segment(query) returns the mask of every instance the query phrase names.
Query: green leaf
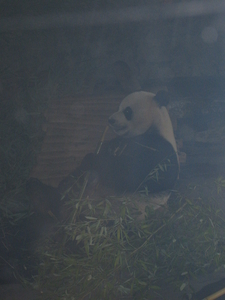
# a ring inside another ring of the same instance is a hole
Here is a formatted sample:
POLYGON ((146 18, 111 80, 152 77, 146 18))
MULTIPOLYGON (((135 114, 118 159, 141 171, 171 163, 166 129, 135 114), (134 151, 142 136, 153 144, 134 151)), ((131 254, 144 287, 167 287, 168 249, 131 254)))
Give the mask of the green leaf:
POLYGON ((85 240, 84 245, 87 256, 89 256, 89 243, 86 241, 85 240))
POLYGON ((85 216, 86 219, 93 220, 97 220, 97 218, 89 216, 85 216))
POLYGON ((81 240, 83 237, 83 235, 78 235, 76 238, 77 241, 81 240))
POLYGON ((121 255, 120 251, 118 251, 116 259, 114 263, 114 267, 116 267, 119 263, 121 256, 121 255))
POLYGON ((117 230, 117 237, 118 243, 120 241, 120 237, 121 231, 119 227, 117 230))
POLYGON ((143 286, 146 286, 148 284, 146 282, 139 280, 138 279, 138 283, 143 286))

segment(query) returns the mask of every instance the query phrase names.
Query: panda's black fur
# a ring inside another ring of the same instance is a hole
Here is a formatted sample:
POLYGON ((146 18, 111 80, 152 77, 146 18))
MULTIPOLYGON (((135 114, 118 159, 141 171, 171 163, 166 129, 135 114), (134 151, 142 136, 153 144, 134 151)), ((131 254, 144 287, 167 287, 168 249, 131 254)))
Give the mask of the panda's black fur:
POLYGON ((158 91, 154 98, 154 99, 157 103, 160 106, 158 107, 167 106, 169 104, 170 100, 170 95, 167 91, 163 90, 159 90, 161 91, 158 91))
POLYGON ((86 171, 89 169, 96 171, 102 184, 113 189, 118 192, 132 192, 143 189, 147 187, 149 192, 158 192, 172 188, 177 178, 178 170, 177 157, 171 144, 156 133, 146 133, 137 137, 126 139, 118 137, 108 142, 104 143, 100 152, 98 155, 87 155, 81 165, 81 171, 86 171), (89 162, 87 165, 87 159, 89 162))
POLYGON ((165 107, 166 99, 164 92, 156 95, 145 92, 135 92, 124 99, 121 104, 119 110, 109 118, 109 124, 118 136, 110 141, 104 142, 98 154, 88 154, 83 160, 80 166, 72 175, 78 178, 83 172, 90 171, 95 175, 91 177, 105 186, 111 188, 120 193, 127 192, 134 192, 148 188, 148 192, 153 193, 166 190, 173 188, 178 176, 179 167, 176 150, 175 139, 173 133, 172 125, 167 111, 165 107), (158 122, 157 113, 162 120, 158 122), (142 114, 137 116, 134 114, 142 114))

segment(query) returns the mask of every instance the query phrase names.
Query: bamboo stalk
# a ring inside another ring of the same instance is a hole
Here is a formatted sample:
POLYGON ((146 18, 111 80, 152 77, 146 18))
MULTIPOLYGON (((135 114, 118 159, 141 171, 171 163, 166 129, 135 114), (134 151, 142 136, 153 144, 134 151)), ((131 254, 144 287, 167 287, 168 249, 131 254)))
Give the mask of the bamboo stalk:
POLYGON ((225 294, 225 288, 222 289, 211 295, 203 299, 204 300, 212 300, 216 299, 221 296, 225 294))

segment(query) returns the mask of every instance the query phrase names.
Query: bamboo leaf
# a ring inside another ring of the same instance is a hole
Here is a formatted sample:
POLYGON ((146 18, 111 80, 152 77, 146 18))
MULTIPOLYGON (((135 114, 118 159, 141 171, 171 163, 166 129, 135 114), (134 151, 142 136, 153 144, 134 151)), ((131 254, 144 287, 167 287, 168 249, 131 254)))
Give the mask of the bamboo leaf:
POLYGON ((77 237, 76 235, 76 240, 79 241, 83 238, 83 235, 78 235, 77 237))
POLYGON ((121 231, 119 227, 117 230, 117 237, 118 243, 120 241, 120 237, 121 231))
POLYGON ((97 220, 97 218, 96 217, 86 216, 85 217, 86 219, 91 220, 97 220))
POLYGON ((87 256, 89 256, 89 243, 86 241, 85 240, 84 245, 87 256))
POLYGON ((121 254, 119 250, 118 252, 114 263, 114 267, 115 267, 119 264, 121 256, 121 254))

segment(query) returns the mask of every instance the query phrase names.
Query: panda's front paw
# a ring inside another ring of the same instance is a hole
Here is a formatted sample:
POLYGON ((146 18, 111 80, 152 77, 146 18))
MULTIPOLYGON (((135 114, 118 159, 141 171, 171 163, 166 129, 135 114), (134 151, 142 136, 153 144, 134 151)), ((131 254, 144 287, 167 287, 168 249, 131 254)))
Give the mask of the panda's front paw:
POLYGON ((91 153, 88 153, 83 159, 81 163, 80 168, 83 172, 85 172, 92 169, 93 168, 93 164, 95 159, 95 154, 91 153))

